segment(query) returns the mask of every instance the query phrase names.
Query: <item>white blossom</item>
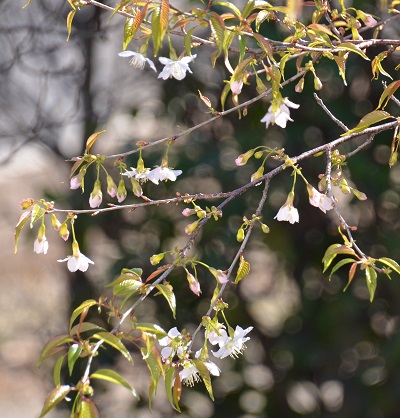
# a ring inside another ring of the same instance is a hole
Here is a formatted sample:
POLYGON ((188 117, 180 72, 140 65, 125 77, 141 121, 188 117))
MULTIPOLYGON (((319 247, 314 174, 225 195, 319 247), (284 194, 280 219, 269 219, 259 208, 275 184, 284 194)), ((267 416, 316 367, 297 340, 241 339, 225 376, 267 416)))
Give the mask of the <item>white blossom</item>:
POLYGON ((307 189, 309 194, 309 200, 310 204, 318 208, 325 213, 329 210, 333 208, 333 204, 331 199, 327 196, 326 195, 319 192, 313 187, 311 185, 307 185, 307 189))
POLYGON ((188 65, 192 61, 196 58, 197 55, 190 56, 186 56, 178 60, 172 60, 168 58, 164 57, 160 57, 159 60, 165 67, 159 75, 158 78, 162 78, 162 79, 166 80, 173 77, 178 80, 181 80, 185 78, 187 72, 192 73, 188 65))
POLYGON ((146 62, 149 64, 150 68, 156 72, 156 69, 154 63, 149 59, 145 57, 141 54, 136 52, 130 51, 123 51, 118 54, 118 55, 122 57, 132 57, 129 62, 130 65, 137 69, 142 70, 144 69, 146 62))
POLYGON ((214 345, 217 344, 219 345, 219 350, 215 352, 211 351, 215 357, 222 359, 228 356, 234 357, 238 357, 238 355, 243 353, 243 350, 247 347, 243 344, 251 338, 245 336, 253 329, 253 327, 249 327, 245 330, 239 326, 236 326, 233 337, 229 336, 225 329, 219 330, 219 335, 216 333, 210 334, 208 335, 210 343, 214 345))
POLYGON ((122 174, 125 176, 132 177, 136 179, 141 181, 145 181, 148 179, 148 175, 150 171, 150 169, 148 168, 144 168, 144 170, 140 172, 136 171, 138 170, 130 166, 131 170, 124 173, 122 174))
POLYGON ((175 170, 165 167, 156 167, 156 168, 152 170, 148 173, 146 175, 147 179, 158 185, 160 181, 168 180, 173 181, 177 180, 177 176, 178 176, 182 174, 182 170, 175 170))
POLYGON ((93 264, 95 263, 83 254, 79 252, 77 256, 75 255, 71 255, 64 259, 60 259, 56 261, 60 262, 64 262, 67 261, 67 266, 70 272, 75 272, 79 270, 83 272, 87 271, 89 264, 93 264))
POLYGON ((40 241, 38 237, 34 242, 34 249, 33 251, 38 254, 47 254, 48 249, 49 245, 46 237, 44 235, 40 241))
POLYGON ((291 223, 292 224, 296 222, 299 222, 299 214, 297 209, 290 204, 284 204, 279 210, 277 214, 277 215, 273 218, 278 220, 279 221, 287 221, 291 223))
POLYGON ((288 98, 284 98, 278 108, 275 112, 272 111, 273 105, 270 106, 267 113, 261 120, 262 123, 266 123, 266 128, 268 128, 270 124, 276 124, 284 129, 286 127, 287 121, 294 121, 290 117, 290 112, 289 108, 297 109, 300 105, 291 102, 288 98))

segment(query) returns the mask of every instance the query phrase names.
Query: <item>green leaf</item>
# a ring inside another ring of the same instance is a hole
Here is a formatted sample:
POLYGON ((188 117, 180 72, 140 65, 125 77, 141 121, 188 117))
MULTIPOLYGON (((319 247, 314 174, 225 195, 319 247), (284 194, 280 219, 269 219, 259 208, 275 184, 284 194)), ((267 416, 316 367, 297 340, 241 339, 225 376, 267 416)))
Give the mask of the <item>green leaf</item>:
POLYGON ((29 218, 31 215, 31 211, 26 211, 22 213, 18 220, 17 224, 15 228, 15 234, 14 232, 15 242, 14 250, 15 254, 17 252, 17 248, 19 237, 20 234, 26 222, 29 218))
POLYGON ((334 35, 328 27, 324 25, 316 23, 313 23, 309 25, 308 24, 307 28, 312 30, 310 31, 317 35, 318 35, 318 32, 326 34, 337 39, 340 39, 335 35, 334 35))
POLYGON ((72 336, 86 332, 91 331, 105 331, 105 329, 104 328, 93 323, 87 322, 83 322, 78 324, 71 328, 70 333, 71 337, 72 336))
POLYGON ((155 286, 159 291, 160 292, 156 294, 162 294, 160 295, 164 296, 168 303, 173 314, 174 319, 176 315, 176 300, 175 295, 174 295, 172 286, 169 284, 156 284, 155 286))
POLYGON ((72 375, 73 369, 76 361, 79 357, 82 351, 82 347, 79 344, 75 343, 70 346, 70 347, 68 351, 68 367, 70 376, 72 375))
POLYGON ((214 12, 210 12, 210 23, 212 27, 216 42, 217 44, 219 54, 220 53, 222 52, 224 47, 225 29, 225 24, 221 16, 214 12))
POLYGON ((392 259, 385 257, 383 257, 376 260, 387 266, 394 271, 399 274, 400 274, 400 266, 397 262, 392 259))
POLYGON ((273 60, 274 63, 275 61, 273 58, 273 49, 271 44, 266 38, 261 35, 257 33, 254 33, 253 35, 257 42, 262 48, 265 51, 269 58, 273 60))
POLYGON ((240 258, 240 262, 234 283, 235 284, 239 283, 243 278, 249 274, 250 268, 250 264, 246 261, 245 260, 243 256, 241 254, 240 258))
POLYGON ((133 360, 128 350, 118 337, 108 332, 100 332, 93 335, 92 338, 94 338, 99 340, 103 340, 108 344, 119 351, 131 364, 133 364, 133 360))
POLYGON ((54 354, 60 351, 66 347, 60 347, 65 344, 74 342, 74 339, 70 337, 70 336, 66 334, 62 334, 51 338, 46 344, 42 350, 39 360, 38 365, 38 367, 40 367, 44 360, 54 354))
POLYGON ((354 263, 355 260, 351 258, 347 258, 340 261, 333 267, 331 272, 329 276, 329 280, 330 280, 333 274, 340 268, 344 265, 350 263, 354 263))
POLYGON ((77 418, 100 418, 100 416, 97 408, 95 404, 92 400, 87 398, 83 398, 80 403, 79 407, 78 408, 78 413, 77 418))
POLYGON ((124 273, 111 283, 106 286, 109 287, 113 286, 113 291, 114 295, 124 295, 132 293, 133 294, 139 291, 143 285, 142 281, 138 275, 134 273, 124 273))
POLYGON ((53 371, 53 379, 55 386, 60 386, 61 384, 61 371, 63 362, 67 354, 66 354, 62 356, 61 356, 56 360, 53 371))
POLYGON ((342 43, 338 45, 337 45, 335 49, 341 51, 348 51, 356 53, 362 57, 367 60, 370 60, 362 51, 359 47, 351 43, 342 43))
POLYGON ((244 7, 243 8, 241 14, 242 12, 242 18, 245 19, 248 17, 253 10, 255 5, 255 0, 248 0, 244 7))
POLYGON ((136 328, 144 333, 149 334, 155 336, 156 339, 160 339, 165 337, 167 334, 161 327, 155 324, 149 323, 137 323, 136 328))
POLYGON ((343 80, 345 86, 346 85, 347 85, 345 73, 346 69, 346 60, 341 57, 335 55, 333 58, 335 61, 338 67, 339 73, 343 80))
POLYGON ((70 331, 71 331, 72 325, 75 320, 85 309, 89 309, 90 307, 98 304, 99 303, 95 300, 91 299, 84 301, 81 305, 74 310, 71 316, 69 326, 70 331))
POLYGON ((45 209, 37 204, 35 204, 32 209, 30 227, 32 228, 34 223, 43 217, 45 213, 45 209))
POLYGON ((221 94, 221 103, 222 111, 224 111, 225 107, 225 105, 226 99, 230 91, 230 85, 231 84, 227 83, 224 88, 221 94))
POLYGON ((323 273, 325 273, 335 257, 339 254, 342 254, 355 255, 355 253, 353 249, 345 245, 339 244, 331 244, 333 245, 329 246, 324 255, 322 261, 324 265, 323 273))
POLYGON ((203 382, 209 394, 210 398, 214 401, 214 398, 212 388, 210 373, 208 369, 205 365, 203 361, 196 359, 192 360, 192 361, 198 371, 203 382))
POLYGON ((214 1, 212 2, 213 6, 224 6, 230 9, 235 13, 237 17, 242 17, 242 15, 240 11, 235 5, 230 2, 226 1, 214 1))
POLYGON ((177 374, 175 367, 168 366, 167 370, 165 373, 165 386, 167 397, 172 407, 179 412, 181 412, 180 409, 179 405, 176 401, 176 397, 173 396, 173 392, 174 388, 176 393, 176 390, 174 386, 178 383, 179 385, 180 383, 180 377, 178 372, 177 374), (174 377, 175 379, 175 385, 174 382, 174 377))
POLYGON ((113 370, 109 369, 101 369, 91 374, 90 378, 93 379, 100 379, 112 382, 113 383, 120 385, 126 388, 131 392, 133 396, 139 400, 139 397, 136 391, 123 377, 113 370))
POLYGON ((348 131, 341 135, 342 136, 348 135, 354 133, 363 131, 371 125, 379 122, 386 119, 390 118, 391 116, 389 113, 381 110, 376 110, 371 112, 364 116, 356 127, 348 131))
POLYGON ((157 390, 159 381, 163 373, 163 367, 160 356, 158 350, 154 347, 149 351, 146 346, 141 348, 144 361, 145 361, 150 372, 149 391, 149 403, 151 407, 152 400, 157 390))
POLYGON ((388 103, 390 99, 400 86, 400 80, 397 80, 388 85, 381 95, 377 109, 381 108, 384 109, 388 103))
POLYGON ((169 2, 166 0, 162 0, 160 7, 155 8, 153 12, 152 21, 151 28, 152 26, 152 35, 154 47, 154 56, 156 56, 161 46, 163 38, 164 38, 166 29, 168 25, 169 13, 169 2))
POLYGON ((58 386, 51 391, 47 396, 46 398, 41 412, 39 418, 43 417, 60 402, 67 396, 71 389, 69 385, 65 385, 61 386, 58 386))
POLYGON ((367 286, 369 291, 370 297, 370 302, 372 302, 374 298, 375 291, 377 286, 377 274, 375 270, 371 267, 367 266, 365 270, 367 286))
POLYGON ((67 40, 68 42, 71 34, 72 26, 73 19, 77 11, 76 9, 74 10, 73 10, 68 13, 66 22, 67 22, 67 40))
POLYGON ((184 38, 184 43, 186 54, 187 56, 191 56, 191 39, 193 32, 195 28, 196 27, 192 27, 187 33, 184 38))
POLYGON ((128 5, 128 4, 132 2, 132 0, 122 0, 124 1, 120 1, 114 9, 113 13, 112 13, 110 18, 108 20, 108 24, 112 18, 113 18, 115 14, 117 14, 119 10, 120 10, 124 7, 128 5))

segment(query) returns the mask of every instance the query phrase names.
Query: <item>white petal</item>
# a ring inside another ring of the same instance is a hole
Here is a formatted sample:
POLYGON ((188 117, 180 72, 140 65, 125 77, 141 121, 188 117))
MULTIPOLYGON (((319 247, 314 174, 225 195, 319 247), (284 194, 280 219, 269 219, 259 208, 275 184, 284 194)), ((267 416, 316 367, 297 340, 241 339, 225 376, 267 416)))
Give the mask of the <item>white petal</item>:
POLYGON ((151 69, 153 69, 156 73, 156 68, 153 62, 154 61, 149 60, 151 59, 146 58, 146 60, 148 63, 151 69))
POLYGON ((174 61, 168 58, 164 57, 159 57, 159 61, 164 65, 171 65, 174 61))
POLYGON ((169 65, 166 65, 160 74, 159 74, 157 78, 161 78, 165 80, 167 80, 171 75, 171 69, 169 65))
POLYGON ((291 108, 297 109, 301 106, 298 104, 296 104, 290 101, 288 98, 284 98, 284 100, 283 100, 286 105, 287 106, 291 108))
POLYGON ((130 57, 136 55, 136 53, 128 50, 129 51, 123 51, 118 54, 119 56, 124 57, 130 57))
POLYGON ((190 56, 186 56, 179 60, 181 62, 185 64, 187 64, 194 60, 197 56, 197 54, 190 56))
POLYGON ((68 269, 72 272, 76 272, 78 270, 79 266, 79 259, 73 256, 71 256, 68 261, 67 264, 68 269))
POLYGON ((186 75, 186 71, 192 72, 190 70, 187 64, 176 62, 175 63, 171 65, 171 71, 172 75, 175 79, 180 80, 184 79, 186 75))

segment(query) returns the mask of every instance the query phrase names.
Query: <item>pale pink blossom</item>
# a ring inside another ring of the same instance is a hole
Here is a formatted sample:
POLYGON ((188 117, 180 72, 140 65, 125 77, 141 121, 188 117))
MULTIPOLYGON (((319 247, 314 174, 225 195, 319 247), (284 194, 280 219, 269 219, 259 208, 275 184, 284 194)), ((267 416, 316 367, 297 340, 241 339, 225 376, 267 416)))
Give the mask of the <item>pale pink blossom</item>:
POLYGON ((156 167, 156 168, 150 171, 147 175, 147 179, 158 185, 160 181, 168 180, 172 181, 176 180, 178 176, 182 174, 182 170, 174 170, 167 167, 156 167))
POLYGON ((295 222, 299 222, 299 214, 297 209, 290 204, 284 204, 279 210, 277 214, 277 215, 273 218, 278 220, 279 221, 287 221, 294 225, 295 222))
POLYGON ((81 178, 80 180, 78 175, 73 177, 70 180, 70 189, 74 190, 80 188, 82 183, 81 178))
POLYGON ((231 83, 230 84, 230 88, 233 94, 239 95, 241 93, 243 85, 243 80, 241 79, 234 81, 231 83))
POLYGON ((317 191, 315 188, 308 184, 307 188, 309 195, 309 200, 310 204, 318 208, 325 213, 329 210, 333 208, 333 204, 331 199, 327 196, 317 191))

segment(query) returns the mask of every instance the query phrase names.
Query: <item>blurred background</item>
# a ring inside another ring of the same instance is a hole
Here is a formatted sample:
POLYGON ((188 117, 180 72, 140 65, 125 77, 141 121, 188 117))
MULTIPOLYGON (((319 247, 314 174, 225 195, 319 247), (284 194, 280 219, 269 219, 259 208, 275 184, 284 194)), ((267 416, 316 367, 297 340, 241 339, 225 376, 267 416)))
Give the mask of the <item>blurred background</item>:
MULTIPOLYGON (((130 150, 138 140, 147 141, 163 138, 209 118, 197 95, 198 88, 219 109, 219 96, 228 75, 221 58, 212 72, 209 59, 212 49, 197 48, 197 59, 189 65, 194 73, 183 80, 157 80, 155 72, 134 70, 118 53, 122 47, 123 18, 98 9, 87 7, 76 14, 69 43, 65 21, 70 8, 64 0, 35 0, 23 11, 24 0, 4 0, 0 2, 0 174, 2 197, 0 224, 0 415, 7 418, 38 417, 46 394, 53 388, 51 358, 39 370, 36 366, 42 347, 50 337, 66 332, 70 313, 84 300, 104 294, 104 285, 115 279, 122 268, 142 267, 145 276, 153 272, 148 262, 149 256, 185 244, 187 237, 183 232, 190 219, 181 216, 184 205, 115 212, 95 217, 80 215, 76 223, 81 251, 96 262, 86 273, 68 274, 65 264, 55 262, 71 253, 70 242, 64 243, 48 225, 49 253, 45 256, 32 253, 37 228, 24 227, 17 255, 13 255, 13 230, 20 213, 19 202, 25 197, 53 199, 58 208, 89 208, 88 200, 94 179, 94 170, 87 173, 85 194, 69 190, 70 157, 83 154, 86 140, 93 132, 107 129, 92 151, 107 155, 130 150)), ((102 382, 94 388, 102 417, 167 417, 216 418, 313 417, 392 418, 400 415, 400 283, 395 274, 392 281, 379 276, 375 300, 371 304, 363 275, 358 274, 345 294, 346 271, 335 273, 330 281, 321 271, 321 259, 328 245, 341 241, 333 212, 326 215, 309 205, 305 186, 298 180, 295 204, 301 216, 299 225, 272 220, 291 188, 292 180, 288 171, 273 179, 262 219, 272 229, 268 236, 256 229, 244 257, 251 263, 251 274, 237 286, 230 286, 224 298, 231 308, 226 312, 231 325, 254 326, 243 357, 221 361, 222 375, 213 381, 216 402, 211 402, 201 384, 183 390, 182 415, 171 411, 161 384, 150 413, 147 402, 148 371, 136 351, 131 354, 138 359, 133 368, 111 350, 100 355, 96 366, 116 368, 138 391, 142 401, 135 401, 126 389, 102 382)), ((169 165, 184 172, 174 184, 146 185, 145 194, 153 199, 182 193, 230 191, 246 183, 259 166, 251 160, 245 167, 235 167, 236 156, 258 145, 283 148, 292 156, 336 138, 342 133, 313 100, 313 79, 309 74, 301 96, 289 85, 283 94, 299 105, 286 129, 274 126, 267 129, 260 122, 270 104, 265 100, 252 105, 241 121, 235 113, 178 140, 171 148, 169 165)), ((367 201, 359 201, 349 195, 338 195, 342 213, 349 224, 357 226, 354 238, 366 254, 400 260, 400 166, 388 167, 392 133, 382 133, 369 147, 349 160, 345 173, 350 184, 368 195, 367 201)), ((348 87, 344 87, 335 65, 324 59, 315 68, 325 87, 318 93, 330 110, 349 127, 355 126, 362 116, 376 108, 382 89, 381 80, 371 82, 370 62, 352 56, 347 65, 348 87)), ((261 195, 261 187, 255 188, 228 205, 221 220, 207 224, 193 250, 199 259, 216 268, 227 269, 238 247, 235 237, 244 215, 251 219, 261 195)), ((215 280, 200 269, 201 298, 189 294, 185 274, 176 271, 170 278, 178 299, 177 327, 193 331, 206 311, 215 280)), ((175 323, 164 300, 149 297, 136 313, 142 322, 157 322, 167 331, 175 323)), ((319 175, 325 171, 323 157, 309 159, 302 164, 303 174, 316 187, 319 175)), ((143 154, 147 168, 159 164, 166 149, 160 145, 143 154)), ((378 15, 378 1, 346 1, 346 5, 362 8, 366 12, 378 15)), ((400 55, 395 53, 382 64, 395 79, 400 55)), ((399 19, 386 26, 382 37, 399 39, 399 19)), ((70 416, 65 402, 47 416, 54 418, 70 416)), ((268 25, 266 34, 277 40, 287 36, 276 26, 268 25)), ((253 82, 242 89, 241 102, 255 96, 253 82)), ((359 141, 340 148, 344 154, 366 139, 362 137, 359 141)), ((294 63, 287 63, 286 75, 295 74, 294 63)), ((74 377, 64 373, 65 384, 74 383, 74 377)), ((398 109, 391 103, 387 110, 398 116, 398 109)), ((126 159, 128 165, 136 166, 136 156, 126 159)), ((117 173, 110 162, 109 172, 117 181, 117 173)), ((180 39, 175 40, 178 54, 183 50, 180 39)), ((381 52, 370 48, 369 55, 381 52)), ((310 13, 304 8, 305 22, 310 13)), ((128 49, 136 50, 135 40, 128 49)), ((169 56, 166 48, 160 56, 169 56)))

